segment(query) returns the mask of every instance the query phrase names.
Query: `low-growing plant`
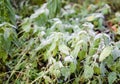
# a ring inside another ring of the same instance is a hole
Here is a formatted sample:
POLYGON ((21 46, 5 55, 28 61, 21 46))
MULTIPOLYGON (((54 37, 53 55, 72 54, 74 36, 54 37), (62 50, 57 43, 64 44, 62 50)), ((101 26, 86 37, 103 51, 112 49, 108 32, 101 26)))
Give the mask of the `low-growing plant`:
POLYGON ((113 38, 111 38, 111 30, 104 26, 104 21, 106 13, 110 13, 110 9, 107 4, 108 9, 103 7, 107 5, 106 4, 99 9, 95 8, 94 13, 85 6, 87 10, 83 11, 81 8, 80 12, 77 7, 80 7, 79 4, 74 4, 72 5, 65 2, 63 7, 56 4, 63 4, 58 0, 49 0, 48 3, 43 4, 40 9, 36 10, 30 17, 24 18, 19 26, 19 30, 13 28, 15 27, 7 23, 0 24, 0 58, 4 63, 4 69, 10 68, 8 70, 4 70, 0 73, 1 83, 8 83, 6 84, 12 83, 19 84, 23 83, 28 84, 39 84, 43 83, 48 84, 81 84, 85 83, 94 84, 98 84, 107 83, 111 84, 115 83, 119 83, 120 79, 120 54, 119 56, 120 50, 120 41, 115 42, 113 38), (55 6, 55 9, 52 9, 52 6, 55 6), (108 12, 102 12, 106 10, 108 12), (2 81, 6 79, 8 81, 2 81), (105 32, 109 30, 109 32, 105 32), (56 12, 59 11, 59 13, 56 12), (98 22, 96 23, 93 22, 98 22))

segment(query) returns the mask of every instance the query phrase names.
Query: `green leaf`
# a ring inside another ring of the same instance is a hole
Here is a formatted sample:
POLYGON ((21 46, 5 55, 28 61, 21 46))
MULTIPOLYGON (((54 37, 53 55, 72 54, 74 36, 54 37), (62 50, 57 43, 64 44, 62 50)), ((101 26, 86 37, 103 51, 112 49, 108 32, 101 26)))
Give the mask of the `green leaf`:
POLYGON ((75 72, 76 68, 76 64, 75 63, 71 63, 70 66, 70 72, 73 73, 75 72))
POLYGON ((111 54, 113 47, 112 46, 108 46, 104 48, 100 55, 99 60, 100 61, 102 61, 111 54))
POLYGON ((0 49, 0 58, 1 58, 3 62, 5 62, 7 58, 7 54, 8 55, 6 51, 2 49, 0 49))
POLYGON ((42 13, 42 14, 38 16, 38 17, 34 19, 34 22, 39 26, 44 26, 45 22, 46 24, 47 18, 46 14, 42 13))
POLYGON ((49 17, 52 18, 56 16, 56 14, 60 12, 61 6, 61 0, 47 0, 48 4, 47 3, 47 7, 49 10, 49 17))
POLYGON ((96 66, 94 68, 94 73, 99 75, 100 73, 100 68, 96 66))
POLYGON ((91 78, 92 78, 94 71, 92 67, 87 65, 85 65, 84 68, 84 76, 86 79, 91 78))
MULTIPOLYGON (((4 16, 2 17, 7 18, 8 21, 10 21, 13 25, 16 25, 16 19, 15 19, 15 11, 13 10, 12 5, 11 5, 10 0, 4 0, 4 2, 3 3, 5 6, 4 6, 5 8, 4 8, 5 13, 3 13, 4 14, 4 16), (7 13, 5 17, 5 13, 7 13), (5 3, 5 4, 4 3, 5 3), (6 17, 7 16, 7 17, 6 17)), ((1 10, 0 10, 1 11, 1 10)))
POLYGON ((109 84, 113 84, 113 83, 117 78, 117 74, 115 72, 111 72, 110 74, 109 72, 108 79, 109 84))
POLYGON ((83 50, 81 50, 78 54, 79 59, 82 60, 86 57, 87 52, 83 50))

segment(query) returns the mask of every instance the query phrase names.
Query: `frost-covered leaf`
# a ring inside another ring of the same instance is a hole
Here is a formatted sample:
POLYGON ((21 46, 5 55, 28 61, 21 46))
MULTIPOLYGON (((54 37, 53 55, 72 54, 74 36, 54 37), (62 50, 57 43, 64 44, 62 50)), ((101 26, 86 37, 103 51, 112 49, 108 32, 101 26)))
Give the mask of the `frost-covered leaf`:
POLYGON ((84 68, 84 77, 87 79, 92 77, 94 72, 93 68, 91 66, 85 65, 84 68))
POLYGON ((102 62, 100 65, 100 71, 103 76, 105 76, 105 74, 107 71, 105 67, 105 63, 102 62))
POLYGON ((52 81, 50 77, 45 75, 45 76, 42 77, 45 79, 45 83, 52 83, 52 81))
POLYGON ((64 7, 64 9, 61 10, 62 11, 62 16, 67 16, 75 13, 75 10, 72 8, 72 5, 69 4, 69 5, 67 5, 64 7), (64 9, 66 9, 64 10, 64 9))
POLYGON ((9 23, 5 22, 4 22, 0 24, 0 27, 7 26, 8 26, 12 28, 16 29, 16 26, 13 25, 9 23))
POLYGON ((88 20, 86 21, 93 21, 99 18, 104 18, 103 14, 101 13, 94 13, 84 19, 88 20))
POLYGON ((87 21, 91 21, 95 20, 95 17, 94 16, 90 16, 86 18, 87 21))
POLYGON ((57 62, 54 63, 54 64, 50 66, 49 71, 49 72, 57 77, 59 77, 61 72, 60 71, 61 68, 63 68, 63 64, 59 61, 57 62))
POLYGON ((55 20, 54 18, 55 21, 53 25, 52 24, 51 29, 52 31, 57 30, 62 30, 63 26, 62 21, 56 18, 55 20))
POLYGON ((87 28, 93 29, 94 27, 94 25, 92 23, 86 22, 82 25, 85 27, 89 27, 87 28))
POLYGON ((68 67, 62 67, 61 70, 62 76, 66 77, 64 79, 64 80, 68 80, 67 79, 70 75, 70 71, 68 67))
POLYGON ((26 20, 25 18, 22 24, 22 29, 26 32, 30 32, 31 28, 31 23, 29 19, 30 18, 26 18, 26 20))
POLYGON ((53 42, 50 47, 48 51, 48 52, 52 52, 56 47, 57 43, 55 42, 53 42))
POLYGON ((81 40, 79 41, 78 41, 74 48, 74 49, 71 53, 72 56, 76 58, 77 57, 80 50, 81 49, 87 50, 86 49, 85 41, 81 40), (82 47, 83 45, 83 49, 82 47))
POLYGON ((103 39, 107 40, 108 38, 109 42, 111 40, 109 35, 108 35, 104 33, 99 33, 101 34, 97 34, 94 39, 94 40, 103 38, 103 39))
POLYGON ((95 40, 102 38, 103 35, 100 33, 101 34, 97 34, 94 39, 95 40))
POLYGON ((32 19, 39 17, 39 15, 40 15, 44 13, 47 15, 49 14, 49 11, 46 7, 47 4, 43 4, 43 6, 35 11, 35 13, 34 13, 29 17, 32 19))
POLYGON ((117 45, 115 49, 113 49, 112 54, 114 60, 116 60, 119 56, 120 58, 120 51, 117 47, 117 45))
POLYGON ((109 84, 113 84, 114 82, 117 78, 117 74, 114 72, 112 72, 108 74, 108 80, 109 84))
POLYGON ((37 24, 39 26, 43 26, 47 20, 48 19, 49 11, 46 6, 48 4, 44 4, 41 8, 36 10, 35 13, 34 13, 30 16, 30 20, 34 22, 33 23, 37 24))
POLYGON ((59 50, 61 53, 65 53, 63 54, 69 55, 69 50, 70 52, 69 46, 68 48, 65 44, 61 44, 61 46, 59 43, 59 50))
POLYGON ((106 4, 100 9, 96 11, 98 12, 102 12, 102 14, 107 14, 111 13, 111 10, 109 5, 107 4, 106 4))
POLYGON ((64 59, 65 62, 71 62, 76 64, 77 62, 75 58, 71 56, 66 56, 64 59))
POLYGON ((100 61, 102 61, 111 54, 113 47, 112 46, 108 46, 104 48, 100 55, 99 60, 100 61))
POLYGON ((120 27, 118 27, 116 32, 115 33, 120 35, 120 27))
POLYGON ((52 35, 51 37, 50 35, 51 39, 48 37, 45 41, 44 38, 39 46, 37 46, 37 49, 36 47, 35 51, 39 51, 40 50, 46 46, 52 43, 53 37, 52 39, 52 35))
POLYGON ((4 28, 4 39, 7 40, 10 36, 11 32, 12 32, 10 28, 6 28, 5 30, 4 28))

